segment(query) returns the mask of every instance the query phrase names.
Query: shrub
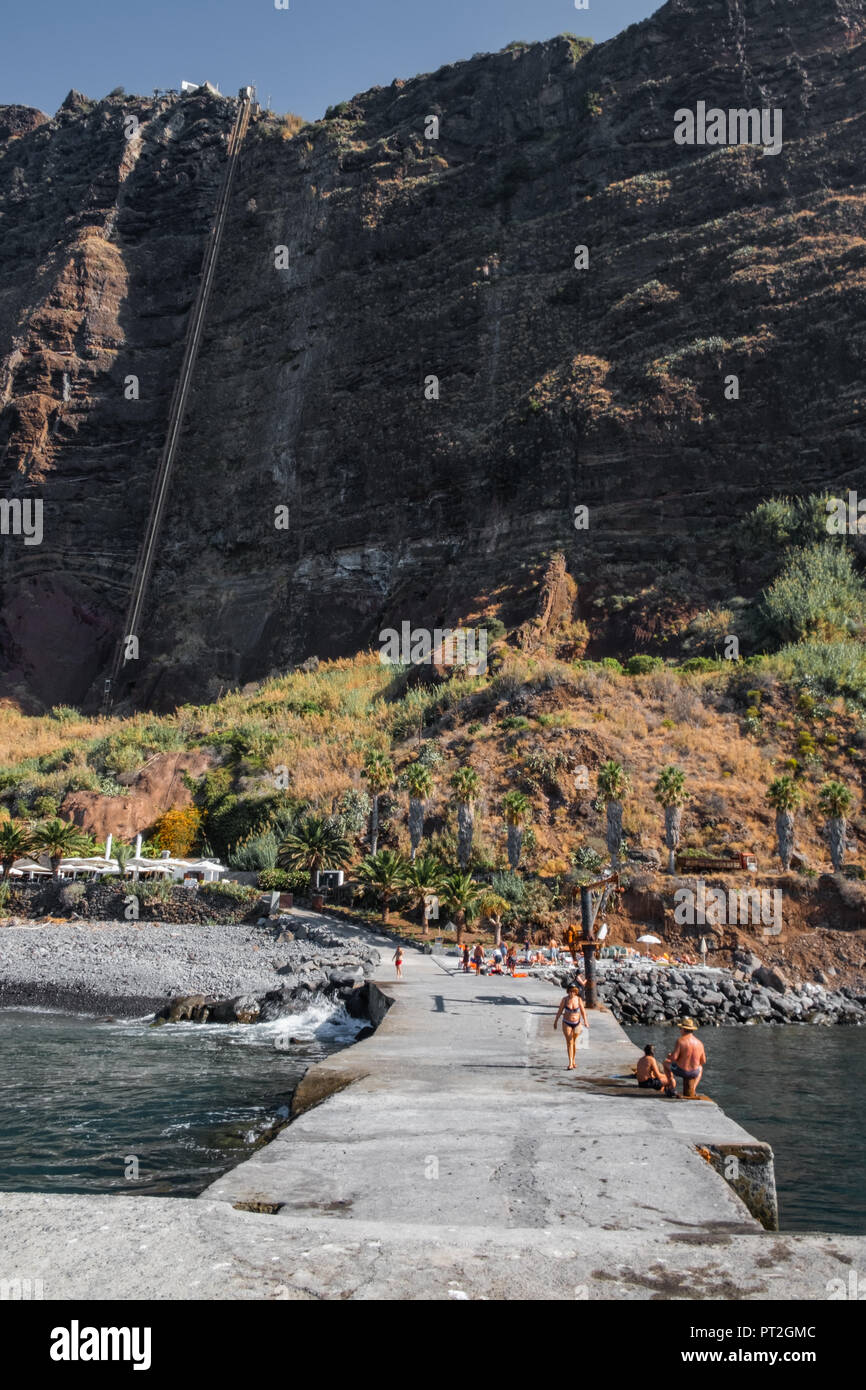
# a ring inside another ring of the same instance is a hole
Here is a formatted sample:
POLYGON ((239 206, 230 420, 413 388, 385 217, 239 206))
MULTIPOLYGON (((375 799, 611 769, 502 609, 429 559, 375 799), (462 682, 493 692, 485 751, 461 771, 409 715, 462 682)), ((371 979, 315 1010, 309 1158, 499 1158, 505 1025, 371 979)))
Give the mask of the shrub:
POLYGON ((781 641, 796 641, 812 639, 832 640, 850 632, 866 620, 866 588, 854 569, 850 553, 835 542, 826 541, 795 553, 781 574, 763 596, 764 613, 773 632, 781 641))
POLYGON ((200 892, 217 897, 221 897, 239 903, 251 903, 258 898, 258 889, 229 880, 203 883, 198 887, 200 892))
POLYGON ((275 867, 278 849, 278 840, 272 829, 256 834, 250 835, 233 847, 228 856, 229 866, 237 870, 250 871, 268 870, 275 867))
POLYGON ((801 682, 825 697, 841 696, 861 708, 866 708, 866 651, 860 643, 849 641, 828 642, 809 642, 785 646, 768 663, 796 682, 801 682))
POLYGON ((61 723, 75 722, 80 721, 82 717, 78 710, 73 707, 67 706, 54 706, 49 713, 49 717, 61 723))
POLYGON ((258 887, 268 891, 276 891, 306 894, 308 886, 308 875, 303 871, 290 871, 277 868, 263 870, 258 877, 258 887))
POLYGON ((181 809, 172 809, 164 813, 156 823, 155 841, 160 851, 168 850, 173 857, 184 858, 190 854, 200 835, 202 822, 201 812, 194 806, 181 809))
POLYGON ((639 654, 630 658, 625 665, 625 674, 630 675, 644 675, 664 667, 665 663, 662 658, 645 654, 639 654))
POLYGON ((77 906, 81 902, 85 895, 85 883, 78 881, 74 881, 63 886, 60 891, 60 902, 65 909, 70 910, 77 906))

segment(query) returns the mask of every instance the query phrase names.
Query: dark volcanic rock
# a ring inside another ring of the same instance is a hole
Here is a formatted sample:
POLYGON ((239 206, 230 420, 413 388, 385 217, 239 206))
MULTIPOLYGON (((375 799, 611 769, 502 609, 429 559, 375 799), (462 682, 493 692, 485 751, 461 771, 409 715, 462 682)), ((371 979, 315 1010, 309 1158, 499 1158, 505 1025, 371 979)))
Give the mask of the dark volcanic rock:
MULTIPOLYGON (((661 532, 695 613, 716 593, 756 592, 764 578, 740 563, 721 531, 766 494, 846 488, 861 459, 866 341, 862 231, 866 65, 864 0, 673 0, 648 19, 589 51, 565 37, 471 60, 355 97, 344 114, 284 138, 277 118, 255 119, 242 155, 143 626, 135 698, 163 704, 207 695, 309 656, 352 652, 402 618, 430 628, 561 546, 574 573, 634 595, 658 582, 661 532), (673 112, 701 100, 726 107, 780 107, 784 115, 782 151, 675 145, 673 112), (574 503, 591 508, 591 529, 575 534, 574 503), (290 530, 274 528, 275 506, 290 506, 290 530), (589 270, 574 269, 575 243, 589 247, 589 270), (440 115, 440 139, 424 139, 428 113, 440 115), (739 376, 740 399, 724 399, 727 374, 739 376), (427 377, 439 377, 440 400, 425 400, 427 377)), ((0 148, 0 451, 5 493, 44 498, 44 542, 31 548, 10 537, 0 550, 2 691, 52 703, 94 697, 119 633, 233 117, 232 102, 202 92, 186 99, 69 98, 52 122, 16 118, 0 148), (138 119, 139 135, 126 139, 127 116, 138 119)), ((648 627, 651 596, 596 622, 592 638, 627 643, 648 627)))

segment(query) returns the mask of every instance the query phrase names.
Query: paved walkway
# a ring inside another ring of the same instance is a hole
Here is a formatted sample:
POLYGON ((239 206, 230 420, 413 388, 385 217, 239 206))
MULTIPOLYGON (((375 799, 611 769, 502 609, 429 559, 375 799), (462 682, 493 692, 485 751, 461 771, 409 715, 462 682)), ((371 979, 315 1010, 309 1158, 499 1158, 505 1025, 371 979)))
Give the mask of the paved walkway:
MULTIPOLYGON (((396 1003, 374 1037, 326 1060, 308 1075, 296 1099, 306 1110, 268 1146, 217 1181, 199 1199, 0 1197, 6 1268, 24 1278, 44 1277, 46 1297, 463 1299, 826 1298, 832 1281, 866 1266, 866 1238, 779 1235, 764 1231, 735 1193, 697 1151, 698 1144, 751 1144, 753 1139, 710 1102, 666 1101, 626 1080, 637 1053, 610 1014, 592 1014, 588 1050, 579 1050, 577 1073, 567 1073, 564 1040, 551 1027, 560 992, 547 983, 458 974, 455 958, 428 957, 409 950, 404 981, 383 986, 396 1003), (239 1201, 277 1209, 269 1214, 234 1209, 239 1201)), ((389 942, 381 979, 393 978, 389 942)))

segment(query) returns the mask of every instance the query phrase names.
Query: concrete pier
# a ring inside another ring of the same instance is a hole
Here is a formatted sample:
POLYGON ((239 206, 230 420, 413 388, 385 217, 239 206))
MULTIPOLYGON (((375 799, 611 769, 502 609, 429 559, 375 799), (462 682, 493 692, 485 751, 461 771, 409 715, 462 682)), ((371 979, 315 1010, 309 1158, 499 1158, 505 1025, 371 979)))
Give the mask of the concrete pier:
MULTIPOLYGON (((670 1100, 638 1090, 630 1074, 638 1053, 609 1013, 592 1013, 588 1048, 579 1049, 577 1072, 567 1072, 564 1039, 552 1026, 560 990, 533 979, 463 976, 455 959, 406 951, 405 980, 394 983, 390 943, 382 942, 385 965, 374 994, 384 1018, 375 1035, 311 1069, 295 1096, 295 1119, 272 1143, 219 1179, 198 1199, 1 1196, 0 1207, 9 1274, 45 1280, 45 1297, 482 1299, 824 1299, 851 1267, 864 1269, 866 1237, 778 1234, 763 1227, 773 1216, 772 1157, 766 1148, 709 1101, 670 1100)), ((710 1069, 701 1089, 713 1092, 710 1069)))

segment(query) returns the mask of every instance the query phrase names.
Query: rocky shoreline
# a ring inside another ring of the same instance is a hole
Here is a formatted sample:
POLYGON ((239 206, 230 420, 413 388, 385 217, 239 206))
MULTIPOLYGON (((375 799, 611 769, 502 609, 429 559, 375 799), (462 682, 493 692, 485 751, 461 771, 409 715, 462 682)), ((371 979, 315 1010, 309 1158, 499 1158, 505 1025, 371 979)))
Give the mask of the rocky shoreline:
MULTIPOLYGON (((702 1026, 771 1024, 866 1025, 866 996, 845 987, 833 992, 815 983, 796 984, 750 955, 733 970, 674 967, 661 968, 630 964, 599 963, 599 996, 622 1025, 673 1023, 688 1015, 702 1026)), ((559 970, 555 976, 563 984, 573 977, 571 969, 559 970)))
POLYGON ((256 924, 217 924, 181 926, 177 924, 96 922, 57 924, 8 923, 0 929, 0 1007, 54 1008, 70 1012, 136 1017, 152 1013, 165 1019, 218 1022, 264 1022, 298 1011, 315 995, 327 995, 344 1002, 357 1017, 363 1016, 365 991, 359 988, 379 964, 379 952, 358 936, 286 915, 277 919, 262 919, 256 924))

